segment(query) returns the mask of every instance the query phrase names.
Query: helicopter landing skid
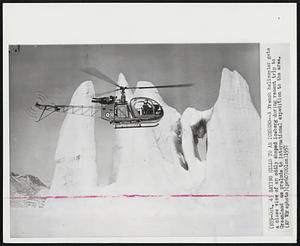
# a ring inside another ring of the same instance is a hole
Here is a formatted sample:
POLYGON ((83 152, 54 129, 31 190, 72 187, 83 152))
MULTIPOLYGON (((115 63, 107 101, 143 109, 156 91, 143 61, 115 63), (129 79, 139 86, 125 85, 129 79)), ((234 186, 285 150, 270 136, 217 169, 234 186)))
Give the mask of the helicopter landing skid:
POLYGON ((151 124, 134 123, 128 123, 130 124, 115 124, 115 127, 113 128, 118 129, 134 128, 144 128, 155 127, 159 125, 159 123, 151 124))

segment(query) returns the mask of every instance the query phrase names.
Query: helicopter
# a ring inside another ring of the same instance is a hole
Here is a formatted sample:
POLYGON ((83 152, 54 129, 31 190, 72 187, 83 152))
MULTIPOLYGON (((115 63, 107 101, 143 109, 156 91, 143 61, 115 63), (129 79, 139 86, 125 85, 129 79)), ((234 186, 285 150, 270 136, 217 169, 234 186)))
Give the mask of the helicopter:
POLYGON ((113 124, 115 129, 126 128, 136 128, 155 127, 159 125, 159 121, 161 120, 164 114, 163 107, 158 102, 151 98, 145 97, 133 97, 129 102, 126 98, 126 90, 131 89, 142 89, 165 88, 186 87, 194 85, 192 84, 161 85, 157 86, 137 86, 133 87, 129 86, 122 86, 106 75, 94 67, 81 68, 81 71, 98 78, 117 87, 116 89, 98 94, 93 97, 91 102, 95 103, 95 106, 70 105, 45 104, 37 102, 35 104, 36 109, 42 110, 37 122, 45 118, 55 112, 59 112, 94 117, 99 111, 101 119, 107 121, 111 124, 113 124), (100 96, 111 93, 120 91, 120 98, 114 96, 100 97, 100 96), (101 106, 97 106, 98 103, 101 106))

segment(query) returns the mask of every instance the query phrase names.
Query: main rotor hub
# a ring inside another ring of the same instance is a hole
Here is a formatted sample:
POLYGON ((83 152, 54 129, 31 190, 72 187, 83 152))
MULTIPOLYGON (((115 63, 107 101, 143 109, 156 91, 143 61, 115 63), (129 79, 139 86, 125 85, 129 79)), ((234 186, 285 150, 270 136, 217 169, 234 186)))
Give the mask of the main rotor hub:
POLYGON ((126 103, 126 99, 125 90, 128 88, 126 87, 120 86, 121 94, 121 103, 124 104, 126 103))

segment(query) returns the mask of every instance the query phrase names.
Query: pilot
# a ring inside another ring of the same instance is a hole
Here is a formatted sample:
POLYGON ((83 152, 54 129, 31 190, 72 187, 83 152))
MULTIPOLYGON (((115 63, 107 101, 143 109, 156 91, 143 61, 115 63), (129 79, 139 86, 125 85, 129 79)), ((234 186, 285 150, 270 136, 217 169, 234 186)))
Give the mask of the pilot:
POLYGON ((143 113, 144 115, 151 114, 152 109, 149 105, 148 100, 145 100, 143 106, 143 113))

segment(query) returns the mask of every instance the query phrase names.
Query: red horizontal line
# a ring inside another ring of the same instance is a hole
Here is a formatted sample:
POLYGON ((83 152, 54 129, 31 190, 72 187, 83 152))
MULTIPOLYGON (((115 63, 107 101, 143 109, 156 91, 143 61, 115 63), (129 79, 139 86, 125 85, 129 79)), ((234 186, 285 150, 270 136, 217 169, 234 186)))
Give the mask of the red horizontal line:
POLYGON ((251 198, 268 197, 272 197, 272 195, 256 194, 223 194, 225 195, 219 194, 172 194, 168 195, 138 194, 123 194, 121 195, 88 195, 66 196, 22 196, 10 197, 10 199, 69 199, 90 198, 229 198, 238 197, 251 198))

